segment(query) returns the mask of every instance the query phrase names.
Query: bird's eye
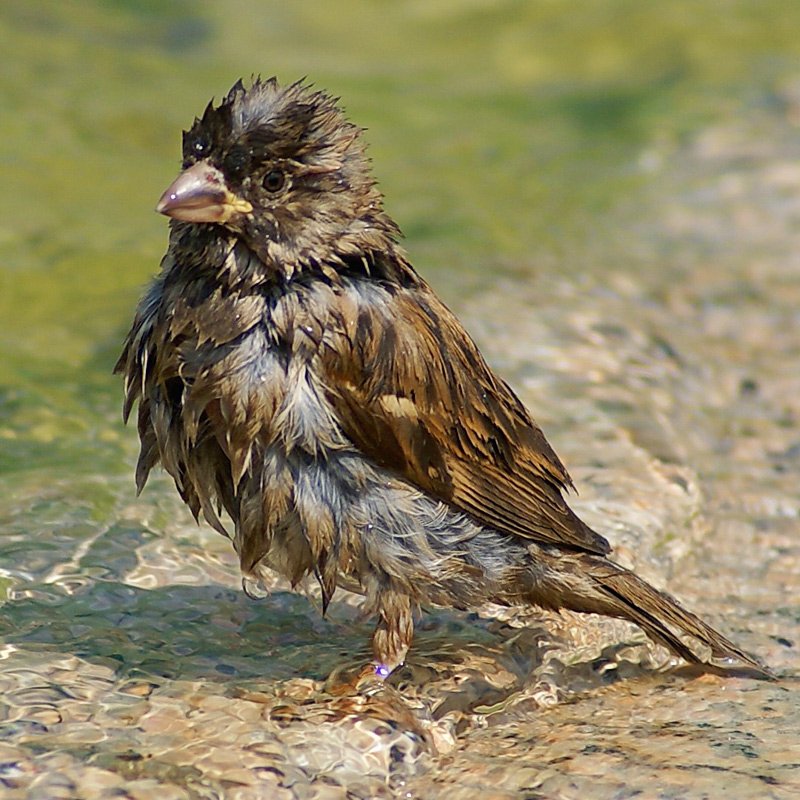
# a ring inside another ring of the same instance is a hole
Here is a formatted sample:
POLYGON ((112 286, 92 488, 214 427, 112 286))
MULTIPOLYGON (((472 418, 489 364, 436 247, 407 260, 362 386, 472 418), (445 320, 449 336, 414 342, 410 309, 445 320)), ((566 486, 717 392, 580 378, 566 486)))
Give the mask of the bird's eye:
POLYGON ((193 152, 196 156, 201 158, 205 155, 209 148, 209 142, 204 136, 200 136, 193 142, 192 149, 193 152))
POLYGON ((211 143, 210 139, 206 133, 193 128, 192 130, 185 131, 183 135, 182 145, 183 159, 183 167, 186 168, 196 161, 201 160, 207 157, 211 149, 211 143))
POLYGON ((281 190, 285 183, 285 176, 283 172, 279 170, 270 170, 265 176, 263 180, 263 185, 266 190, 271 193, 275 193, 281 190))

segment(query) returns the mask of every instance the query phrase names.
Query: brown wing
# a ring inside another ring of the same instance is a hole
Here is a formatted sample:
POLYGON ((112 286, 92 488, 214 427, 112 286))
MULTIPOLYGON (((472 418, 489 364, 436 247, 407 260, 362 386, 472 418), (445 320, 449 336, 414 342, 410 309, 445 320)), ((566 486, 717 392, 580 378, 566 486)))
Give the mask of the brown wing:
POLYGON ((378 289, 360 290, 356 297, 341 297, 333 341, 321 350, 329 394, 346 434, 360 450, 381 465, 488 526, 508 534, 604 554, 611 550, 606 540, 583 523, 565 503, 561 491, 572 485, 569 475, 541 431, 512 390, 493 373, 460 323, 423 282, 413 288, 380 290, 380 298, 366 295, 378 289))

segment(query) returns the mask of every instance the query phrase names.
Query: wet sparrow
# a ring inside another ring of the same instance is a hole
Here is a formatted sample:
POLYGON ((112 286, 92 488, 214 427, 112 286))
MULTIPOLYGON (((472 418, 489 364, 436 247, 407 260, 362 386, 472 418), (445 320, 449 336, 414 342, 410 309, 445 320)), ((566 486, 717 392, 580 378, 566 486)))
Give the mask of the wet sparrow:
POLYGON ((695 637, 717 657, 730 657, 759 670, 752 658, 672 599, 608 559, 609 543, 574 515, 562 496, 571 478, 536 423, 508 385, 492 371, 463 327, 414 269, 398 245, 399 229, 385 211, 365 154, 360 129, 347 121, 331 96, 298 83, 283 87, 273 79, 235 86, 218 106, 210 105, 183 138, 183 171, 163 195, 156 209, 172 218, 169 245, 160 273, 142 298, 116 370, 125 375, 125 418, 137 402, 141 451, 135 476, 140 491, 155 464, 167 470, 191 511, 228 536, 220 516, 223 509, 234 523, 231 535, 246 580, 255 581, 275 570, 295 584, 313 573, 326 608, 338 585, 363 593, 378 622, 372 641, 377 673, 383 676, 403 662, 412 639, 415 613, 427 604, 470 608, 486 602, 591 612, 629 619, 688 662, 703 662, 675 631, 695 637))

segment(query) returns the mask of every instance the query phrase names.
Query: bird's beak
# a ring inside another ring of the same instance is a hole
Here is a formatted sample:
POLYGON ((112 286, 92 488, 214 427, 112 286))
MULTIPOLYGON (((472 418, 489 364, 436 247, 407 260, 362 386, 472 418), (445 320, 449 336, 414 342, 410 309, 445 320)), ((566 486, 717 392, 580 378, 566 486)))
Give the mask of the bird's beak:
POLYGON ((206 161, 199 161, 180 174, 162 195, 156 207, 156 211, 178 220, 189 222, 225 223, 236 214, 246 214, 252 212, 252 205, 232 192, 228 187, 222 174, 218 169, 206 161))

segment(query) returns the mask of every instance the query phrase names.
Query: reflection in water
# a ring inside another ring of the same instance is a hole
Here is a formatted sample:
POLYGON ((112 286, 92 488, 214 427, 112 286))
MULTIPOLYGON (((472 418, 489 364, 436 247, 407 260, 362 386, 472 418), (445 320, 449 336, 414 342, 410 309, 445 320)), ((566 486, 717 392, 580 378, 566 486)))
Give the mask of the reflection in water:
POLYGON ((11 797, 343 797, 464 797, 791 797, 796 791, 798 609, 797 474, 799 465, 797 220, 800 215, 798 155, 795 3, 766 2, 748 16, 700 3, 692 20, 668 2, 621 15, 611 0, 585 19, 533 4, 511 25, 505 10, 398 4, 377 13, 344 2, 330 12, 301 3, 260 16, 251 3, 238 4, 253 26, 219 12, 133 2, 36 12, 13 0, 0 13, 9 69, 0 80, 7 98, 4 142, 10 145, 3 197, 0 358, 0 687, 0 795, 11 797), (189 520, 164 480, 136 500, 130 478, 136 438, 118 423, 119 386, 109 373, 136 296, 163 250, 164 228, 149 210, 178 159, 175 132, 210 93, 259 68, 295 78, 306 72, 349 98, 351 116, 365 122, 390 210, 405 226, 414 260, 465 321, 489 357, 534 411, 577 480, 579 513, 613 541, 619 561, 673 592, 784 676, 774 684, 701 676, 676 668, 632 626, 609 620, 485 607, 477 615, 435 610, 421 620, 410 663, 381 688, 357 678, 370 628, 353 597, 342 595, 322 620, 316 596, 295 596, 279 585, 260 603, 244 597, 228 542, 189 520), (409 63, 407 41, 425 44, 409 63), (477 53, 484 69, 466 68, 477 53))

